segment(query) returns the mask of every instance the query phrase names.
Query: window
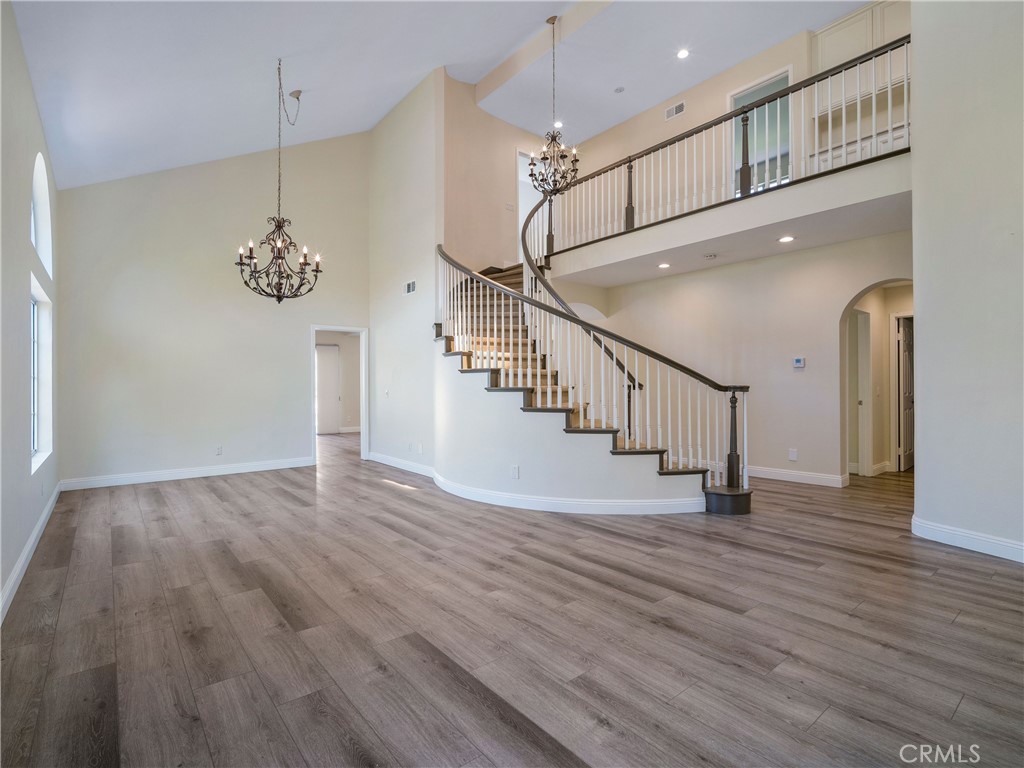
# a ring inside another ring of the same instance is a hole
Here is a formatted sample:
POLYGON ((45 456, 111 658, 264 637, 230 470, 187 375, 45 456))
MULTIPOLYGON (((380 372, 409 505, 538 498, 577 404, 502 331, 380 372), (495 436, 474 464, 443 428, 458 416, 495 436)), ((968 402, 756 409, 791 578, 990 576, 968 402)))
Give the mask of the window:
POLYGON ((31 338, 31 362, 30 366, 31 378, 30 410, 31 416, 31 455, 35 456, 39 450, 39 313, 39 307, 36 298, 31 298, 31 313, 30 330, 31 338))
MULTIPOLYGON (((789 96, 755 108, 749 113, 748 134, 748 146, 749 160, 752 170, 751 176, 755 192, 790 181, 789 155, 790 129, 789 96)), ((789 74, 783 74, 732 96, 733 110, 760 100, 789 86, 789 74)), ((742 161, 742 121, 735 119, 734 145, 736 196, 739 196, 739 174, 742 161)))
POLYGON ((36 158, 33 174, 30 209, 30 240, 47 274, 53 278, 53 265, 50 199, 46 164, 40 152, 36 158))
POLYGON ((29 433, 31 468, 33 474, 46 460, 53 450, 53 305, 33 271, 30 275, 30 320, 28 337, 30 342, 29 358, 30 391, 26 410, 30 416, 29 433))

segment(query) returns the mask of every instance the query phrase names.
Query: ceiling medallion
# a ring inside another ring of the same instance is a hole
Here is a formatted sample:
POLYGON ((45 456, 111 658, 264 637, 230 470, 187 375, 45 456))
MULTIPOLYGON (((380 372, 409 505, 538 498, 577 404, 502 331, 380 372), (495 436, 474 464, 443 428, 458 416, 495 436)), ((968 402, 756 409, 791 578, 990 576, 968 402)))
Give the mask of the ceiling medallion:
POLYGON ((278 132, 277 155, 278 160, 277 215, 266 219, 274 227, 260 242, 259 247, 269 246, 269 263, 261 268, 254 250, 253 240, 249 240, 247 255, 243 247, 239 247, 237 263, 244 284, 257 294, 273 298, 280 304, 284 299, 301 297, 312 291, 322 270, 320 253, 315 254, 311 270, 308 250, 304 245, 301 255, 293 268, 287 255, 298 253, 298 247, 286 230, 292 222, 281 215, 281 147, 282 111, 291 125, 295 125, 299 111, 301 91, 292 91, 289 95, 296 99, 296 116, 293 120, 287 112, 282 82, 281 59, 278 59, 278 132))

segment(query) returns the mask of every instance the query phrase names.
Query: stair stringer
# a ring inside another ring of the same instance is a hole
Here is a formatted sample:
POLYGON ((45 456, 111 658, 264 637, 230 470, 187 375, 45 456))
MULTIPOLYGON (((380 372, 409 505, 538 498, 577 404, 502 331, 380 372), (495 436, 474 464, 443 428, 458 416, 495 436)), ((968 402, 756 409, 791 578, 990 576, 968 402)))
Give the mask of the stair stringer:
POLYGON ((445 491, 464 498, 497 505, 554 512, 582 514, 668 514, 706 511, 700 475, 659 475, 660 455, 612 455, 608 432, 567 433, 565 412, 540 413, 523 411, 523 392, 487 392, 490 377, 486 370, 460 372, 462 357, 440 355, 440 349, 435 362, 435 483, 445 491), (512 479, 513 464, 519 467, 519 479, 512 479))

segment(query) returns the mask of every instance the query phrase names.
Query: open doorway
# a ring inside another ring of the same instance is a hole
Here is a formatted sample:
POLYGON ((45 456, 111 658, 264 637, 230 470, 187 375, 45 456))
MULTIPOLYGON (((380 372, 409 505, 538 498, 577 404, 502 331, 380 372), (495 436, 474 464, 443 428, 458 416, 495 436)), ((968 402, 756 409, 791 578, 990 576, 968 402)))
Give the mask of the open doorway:
POLYGON ((914 397, 914 318, 912 314, 898 313, 893 315, 893 337, 891 345, 895 378, 893 410, 896 415, 893 426, 896 431, 893 437, 895 448, 896 470, 901 472, 912 470, 914 466, 915 424, 914 397))
POLYGON ((346 436, 348 440, 359 440, 361 457, 365 459, 368 453, 367 364, 367 329, 327 326, 312 326, 312 361, 313 403, 311 427, 314 455, 317 455, 318 438, 346 436))
POLYGON ((843 316, 840 328, 843 352, 842 407, 844 429, 842 449, 849 474, 869 477, 884 473, 911 469, 914 459, 913 289, 910 280, 888 282, 868 288, 852 300, 843 316))

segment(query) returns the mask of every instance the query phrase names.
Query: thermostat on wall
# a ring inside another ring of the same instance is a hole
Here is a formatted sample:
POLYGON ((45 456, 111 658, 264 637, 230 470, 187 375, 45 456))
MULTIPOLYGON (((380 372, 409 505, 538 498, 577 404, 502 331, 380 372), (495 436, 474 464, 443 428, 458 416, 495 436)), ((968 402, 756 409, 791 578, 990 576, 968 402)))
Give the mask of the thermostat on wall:
POLYGON ((797 369, 801 369, 805 368, 806 362, 806 357, 793 357, 793 367, 797 369))

